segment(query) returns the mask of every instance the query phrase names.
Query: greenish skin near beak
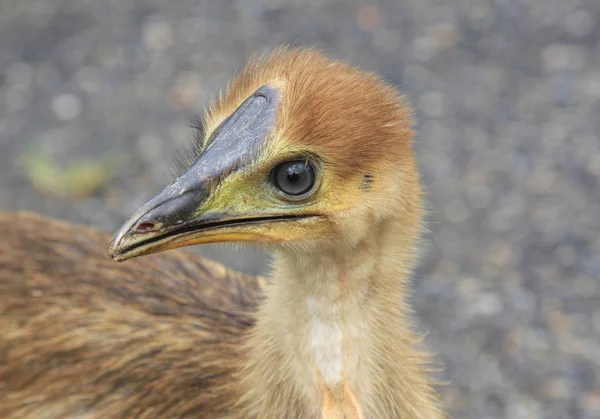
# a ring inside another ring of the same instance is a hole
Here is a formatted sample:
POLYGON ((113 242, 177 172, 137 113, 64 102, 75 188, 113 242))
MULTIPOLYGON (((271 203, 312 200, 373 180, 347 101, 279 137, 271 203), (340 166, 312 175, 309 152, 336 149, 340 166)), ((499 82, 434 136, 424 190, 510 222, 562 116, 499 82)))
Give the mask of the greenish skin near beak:
POLYGON ((223 177, 250 164, 267 140, 268 134, 274 127, 279 94, 277 89, 267 85, 260 88, 252 95, 228 118, 215 130, 208 142, 208 147, 187 171, 135 212, 115 234, 109 246, 109 256, 116 261, 122 261, 139 256, 193 244, 236 240, 239 236, 233 227, 242 225, 281 221, 306 217, 301 215, 287 214, 245 214, 221 212, 217 213, 204 213, 198 210, 209 199, 214 191, 212 187, 223 177))

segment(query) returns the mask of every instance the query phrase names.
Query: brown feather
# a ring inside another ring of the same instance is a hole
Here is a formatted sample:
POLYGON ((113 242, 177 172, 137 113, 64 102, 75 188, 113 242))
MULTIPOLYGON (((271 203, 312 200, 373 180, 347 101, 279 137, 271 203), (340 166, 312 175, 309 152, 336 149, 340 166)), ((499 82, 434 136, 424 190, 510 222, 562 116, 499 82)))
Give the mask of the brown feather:
POLYGON ((85 227, 76 226, 25 213, 0 212, 0 380, 0 418, 60 418, 81 416, 96 418, 171 418, 180 417, 213 418, 226 416, 237 399, 233 385, 235 375, 245 363, 240 343, 253 323, 253 316, 260 294, 259 283, 265 279, 233 272, 216 263, 181 250, 117 264, 105 255, 110 236, 85 227))

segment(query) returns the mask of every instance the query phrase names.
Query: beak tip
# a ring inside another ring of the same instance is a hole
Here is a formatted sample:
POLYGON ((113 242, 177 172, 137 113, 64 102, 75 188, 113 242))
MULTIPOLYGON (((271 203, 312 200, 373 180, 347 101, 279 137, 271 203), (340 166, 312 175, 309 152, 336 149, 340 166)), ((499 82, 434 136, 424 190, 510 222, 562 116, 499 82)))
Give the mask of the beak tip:
POLYGON ((122 245, 121 247, 123 236, 124 238, 123 230, 121 229, 114 235, 109 243, 108 248, 107 255, 113 260, 118 262, 124 260, 124 259, 120 253, 122 249, 122 245))
POLYGON ((119 249, 112 246, 110 246, 107 253, 108 257, 110 258, 115 262, 121 262, 126 260, 130 258, 126 257, 123 253, 119 253, 119 249))
POLYGON ((107 254, 110 258, 116 261, 116 260, 118 256, 118 249, 114 240, 114 237, 109 244, 107 254))
POLYGON ((122 262, 126 260, 128 259, 119 255, 109 255, 114 262, 122 262))

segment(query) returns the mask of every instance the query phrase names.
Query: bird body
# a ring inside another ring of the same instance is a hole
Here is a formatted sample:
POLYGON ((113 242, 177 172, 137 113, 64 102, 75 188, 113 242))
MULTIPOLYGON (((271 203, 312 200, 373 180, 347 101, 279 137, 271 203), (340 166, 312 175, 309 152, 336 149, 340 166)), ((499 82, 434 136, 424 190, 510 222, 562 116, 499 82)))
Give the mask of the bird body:
POLYGON ((184 251, 175 251, 118 265, 106 257, 106 247, 110 239, 109 234, 27 213, 0 212, 0 389, 0 417, 8 419, 37 418, 217 418, 230 411, 236 399, 233 378, 245 364, 243 340, 254 323, 253 317, 265 279, 233 272, 214 262, 184 251))
POLYGON ((179 174, 172 183, 132 215, 111 240, 108 254, 118 262, 183 246, 212 242, 252 241, 274 251, 273 271, 269 281, 233 273, 213 263, 178 251, 114 265, 100 252, 108 237, 34 216, 0 213, 9 240, 0 247, 0 291, 8 303, 0 302, 0 387, 0 412, 9 417, 33 417, 44 411, 47 417, 87 414, 91 417, 306 418, 310 419, 443 418, 429 375, 428 358, 410 324, 409 277, 415 260, 422 223, 421 187, 412 149, 411 111, 397 91, 376 77, 310 50, 283 48, 265 58, 253 59, 211 106, 205 118, 206 131, 180 161, 179 174))

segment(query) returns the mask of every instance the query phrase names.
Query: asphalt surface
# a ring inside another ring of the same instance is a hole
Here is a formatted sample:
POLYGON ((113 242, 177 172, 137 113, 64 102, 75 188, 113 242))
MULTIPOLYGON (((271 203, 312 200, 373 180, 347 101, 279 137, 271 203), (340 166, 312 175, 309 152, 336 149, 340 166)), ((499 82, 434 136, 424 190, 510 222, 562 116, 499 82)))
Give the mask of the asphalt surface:
MULTIPOLYGON (((596 0, 392 0, 367 3, 344 0, 301 1, 268 0, 208 1, 195 0, 0 0, 0 208, 31 210, 111 231, 166 182, 172 153, 190 139, 189 120, 197 116, 208 99, 252 53, 266 51, 285 43, 316 46, 331 56, 345 59, 402 87, 417 111, 419 135, 417 149, 431 211, 425 254, 415 278, 415 303, 420 329, 429 333, 427 341, 445 367, 438 377, 450 383, 439 390, 454 417, 534 419, 600 418, 600 36, 600 2, 596 0)), ((264 272, 267 260, 260 251, 213 247, 199 250, 247 272, 264 272)))

